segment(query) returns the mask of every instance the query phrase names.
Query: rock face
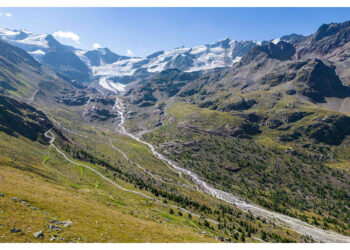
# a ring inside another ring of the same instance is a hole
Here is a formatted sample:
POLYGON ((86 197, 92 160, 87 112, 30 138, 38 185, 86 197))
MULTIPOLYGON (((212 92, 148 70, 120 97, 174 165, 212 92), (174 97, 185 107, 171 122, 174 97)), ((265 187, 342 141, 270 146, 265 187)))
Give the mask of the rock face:
POLYGON ((56 71, 57 71, 69 76, 71 78, 83 82, 89 78, 90 74, 90 70, 71 50, 64 47, 56 47, 53 49, 48 51, 42 59, 42 64, 47 64, 56 71))
POLYGON ((299 92, 304 95, 317 102, 325 102, 324 97, 337 97, 342 98, 346 97, 350 95, 350 88, 343 86, 343 85, 333 69, 325 65, 320 59, 315 59, 310 61, 299 70, 298 71, 295 80, 298 83, 304 83, 303 89, 299 92))
POLYGON ((32 140, 38 140, 40 137, 40 140, 47 141, 43 135, 49 128, 53 127, 53 125, 48 119, 44 113, 27 104, 23 103, 11 98, 0 95, 0 131, 3 131, 8 134, 14 136, 17 134, 24 136, 32 140))
POLYGON ((271 129, 275 129, 281 126, 282 124, 283 126, 283 122, 279 120, 275 119, 271 119, 267 121, 267 127, 271 129))
POLYGON ((242 65, 246 65, 254 61, 256 61, 262 58, 268 58, 275 59, 280 61, 284 61, 292 59, 296 51, 293 45, 289 43, 282 41, 280 41, 280 42, 276 44, 272 43, 271 42, 266 45, 259 46, 255 46, 244 55, 240 63, 242 65))
POLYGON ((339 145, 342 143, 346 136, 350 135, 350 117, 343 115, 330 115, 320 120, 316 120, 311 124, 310 124, 305 127, 300 127, 289 134, 283 135, 280 137, 281 141, 292 141, 297 140, 301 138, 308 137, 314 139, 316 143, 324 143, 330 145, 339 145))
POLYGON ((287 42, 292 44, 300 42, 306 39, 306 37, 302 35, 293 33, 292 34, 283 36, 279 39, 282 41, 287 42))
POLYGON ((346 21, 348 22, 339 23, 323 24, 316 32, 316 33, 311 36, 303 42, 298 45, 299 48, 298 55, 299 58, 308 54, 313 53, 318 54, 323 56, 344 45, 350 41, 350 21, 346 21))
POLYGON ((333 115, 327 117, 322 120, 310 125, 306 129, 306 133, 310 134, 310 137, 313 138, 318 142, 322 142, 331 145, 338 145, 344 140, 345 136, 350 135, 350 117, 343 115, 333 115))
POLYGON ((109 64, 122 60, 130 59, 130 57, 125 56, 121 56, 117 54, 114 53, 107 48, 99 48, 99 49, 88 51, 82 54, 88 59, 88 63, 92 66, 100 66, 105 64, 109 64))
POLYGON ((132 104, 135 104, 141 107, 144 107, 153 105, 159 100, 165 98, 169 98, 177 94, 188 82, 192 81, 200 76, 202 74, 199 72, 193 72, 189 73, 183 72, 177 69, 169 69, 155 75, 149 79, 145 81, 140 83, 136 88, 130 90, 127 94, 127 96, 132 96, 132 104))
MULTIPOLYGON (((326 65, 321 59, 309 59, 307 60, 302 60, 281 65, 272 72, 262 77, 259 83, 264 85, 268 85, 272 87, 289 82, 292 82, 296 87, 295 93, 298 92, 316 102, 324 102, 326 97, 335 97, 344 98, 350 95, 350 88, 344 86, 333 68, 326 65)), ((293 94, 295 92, 289 92, 289 94, 293 94)))
POLYGON ((236 102, 227 104, 224 108, 220 109, 223 111, 240 110, 245 110, 249 109, 253 107, 253 105, 257 104, 257 103, 254 99, 250 99, 242 98, 242 99, 236 102))
POLYGON ((83 93, 73 93, 75 94, 67 95, 63 96, 61 100, 61 102, 65 104, 65 105, 72 106, 80 106, 84 105, 88 102, 89 98, 90 97, 83 93))
POLYGON ((283 114, 283 119, 288 123, 293 123, 298 121, 302 119, 306 116, 314 113, 310 112, 307 112, 299 111, 297 112, 290 113, 286 114, 283 114))

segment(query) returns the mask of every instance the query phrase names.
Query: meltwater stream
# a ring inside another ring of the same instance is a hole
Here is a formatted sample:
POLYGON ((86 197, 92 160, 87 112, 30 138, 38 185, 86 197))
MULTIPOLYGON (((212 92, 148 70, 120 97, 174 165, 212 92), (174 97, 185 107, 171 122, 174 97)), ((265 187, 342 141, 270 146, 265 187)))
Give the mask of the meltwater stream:
POLYGON ((274 222, 279 225, 293 230, 303 235, 311 236, 315 241, 322 242, 346 242, 350 243, 350 237, 345 236, 337 233, 320 229, 305 222, 299 220, 276 212, 270 211, 257 205, 247 202, 232 194, 213 187, 204 181, 196 174, 179 166, 174 162, 157 152, 153 145, 126 131, 124 126, 125 118, 125 108, 122 100, 118 97, 116 97, 115 105, 112 108, 118 112, 120 118, 120 122, 116 128, 118 132, 128 136, 141 143, 147 145, 155 157, 164 161, 173 167, 175 171, 181 174, 185 174, 191 178, 198 186, 202 190, 206 193, 233 205, 246 212, 251 212, 254 216, 258 216, 274 222))

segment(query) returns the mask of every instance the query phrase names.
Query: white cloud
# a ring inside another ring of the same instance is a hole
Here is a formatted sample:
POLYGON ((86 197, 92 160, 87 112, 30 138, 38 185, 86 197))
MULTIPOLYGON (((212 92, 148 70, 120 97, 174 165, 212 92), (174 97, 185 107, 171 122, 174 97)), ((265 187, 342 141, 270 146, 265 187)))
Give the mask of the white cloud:
POLYGON ((7 17, 11 17, 10 18, 14 16, 10 13, 5 13, 6 18, 7 17))
POLYGON ((94 48, 92 49, 98 49, 102 47, 99 43, 94 43, 92 47, 94 48))
POLYGON ((74 33, 69 31, 57 31, 59 32, 54 32, 53 35, 54 37, 66 39, 70 39, 78 43, 80 38, 77 34, 74 33))
POLYGON ((126 49, 128 50, 125 52, 127 52, 127 56, 134 56, 134 54, 130 49, 126 49))

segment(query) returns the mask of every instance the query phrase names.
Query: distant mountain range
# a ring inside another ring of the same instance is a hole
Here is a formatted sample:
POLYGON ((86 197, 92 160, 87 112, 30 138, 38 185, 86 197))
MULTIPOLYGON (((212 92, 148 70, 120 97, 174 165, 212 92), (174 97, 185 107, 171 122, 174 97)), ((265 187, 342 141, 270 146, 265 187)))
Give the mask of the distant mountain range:
MULTIPOLYGON (((123 81, 120 77, 140 76, 145 77, 164 70, 176 68, 186 72, 199 71, 223 67, 230 67, 234 64, 240 61, 242 57, 254 46, 266 44, 269 41, 256 42, 258 41, 238 41, 227 38, 214 43, 198 46, 191 48, 181 47, 171 50, 166 51, 162 50, 154 53, 144 58, 123 56, 117 54, 106 48, 100 48, 95 50, 87 51, 62 44, 55 39, 52 35, 32 33, 26 30, 13 30, 5 28, 0 28, 0 39, 25 50, 39 62, 51 66, 54 70, 66 75, 74 80, 81 82, 87 82, 89 78, 99 77, 103 76, 108 77, 115 77, 114 81, 123 81)), ((271 41, 276 42, 280 41, 293 42, 305 38, 301 35, 292 34, 271 41)))

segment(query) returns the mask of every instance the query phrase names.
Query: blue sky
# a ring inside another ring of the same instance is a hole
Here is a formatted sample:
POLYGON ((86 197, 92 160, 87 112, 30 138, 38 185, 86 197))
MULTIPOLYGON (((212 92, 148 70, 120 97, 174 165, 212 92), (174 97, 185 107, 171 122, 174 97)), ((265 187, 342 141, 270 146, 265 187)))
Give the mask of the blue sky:
POLYGON ((145 56, 159 50, 176 48, 184 45, 189 47, 213 42, 228 37, 237 40, 267 40, 291 33, 296 33, 308 35, 316 31, 320 24, 334 22, 342 22, 350 19, 350 8, 0 8, 0 26, 19 29, 23 28, 33 32, 42 33, 52 33, 60 31, 72 33, 55 33, 62 37, 57 37, 61 42, 85 49, 91 49, 96 42, 103 47, 108 47, 116 53, 124 55, 128 53, 137 56, 145 56), (70 38, 61 38, 65 36, 70 38))

